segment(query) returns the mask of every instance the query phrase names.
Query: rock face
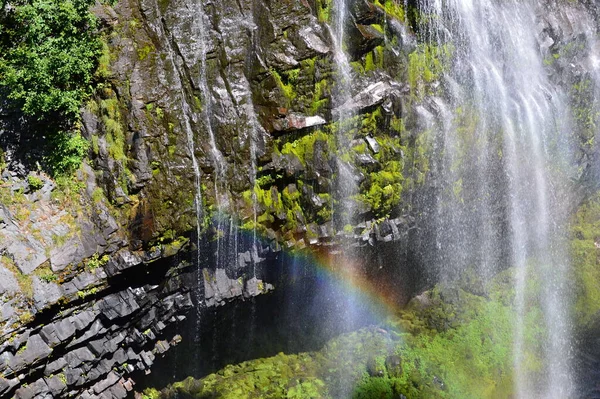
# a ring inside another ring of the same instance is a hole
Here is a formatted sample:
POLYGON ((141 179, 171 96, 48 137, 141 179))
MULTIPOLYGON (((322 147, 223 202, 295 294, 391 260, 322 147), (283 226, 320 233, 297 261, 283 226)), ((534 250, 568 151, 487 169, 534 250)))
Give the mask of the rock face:
MULTIPOLYGON (((340 101, 334 44, 328 24, 331 1, 297 1, 119 0, 113 7, 98 3, 94 10, 102 22, 102 32, 110 57, 110 75, 82 112, 82 131, 91 144, 90 158, 70 184, 59 184, 42 173, 30 172, 44 183, 37 191, 27 184, 27 170, 14 156, 20 135, 10 136, 23 127, 0 112, 0 142, 5 150, 0 189, 0 396, 23 398, 71 396, 121 398, 134 388, 130 373, 150 370, 154 360, 179 342, 181 337, 166 335, 167 327, 181 321, 192 306, 216 307, 233 300, 250 298, 277 289, 277 281, 268 281, 263 262, 283 251, 310 248, 337 254, 348 248, 360 248, 376 260, 379 249, 393 242, 403 264, 419 264, 429 238, 427 216, 437 191, 436 166, 430 158, 437 140, 432 133, 433 120, 441 114, 439 77, 446 61, 418 41, 408 14, 365 0, 352 1, 347 29, 351 76, 349 101, 340 101), (341 190, 340 177, 354 181, 356 192, 341 190), (261 237, 260 243, 244 241, 238 237, 251 233, 261 237), (194 202, 200 193, 203 213, 198 216, 194 202), (349 149, 339 145, 349 140, 349 149)), ((574 62, 578 56, 567 52, 586 35, 575 22, 585 14, 578 3, 540 17, 540 48, 550 54, 566 53, 548 65, 549 73, 564 85, 582 81, 592 70, 591 60, 574 62)), ((583 145, 580 181, 599 181, 597 151, 583 145)), ((583 121, 576 121, 586 144, 595 133, 583 121)))

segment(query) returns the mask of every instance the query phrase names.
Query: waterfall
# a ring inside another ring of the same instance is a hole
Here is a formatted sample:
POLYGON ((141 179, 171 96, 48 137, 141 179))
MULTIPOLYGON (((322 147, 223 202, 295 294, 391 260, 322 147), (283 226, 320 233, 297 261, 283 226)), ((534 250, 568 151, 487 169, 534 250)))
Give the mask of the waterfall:
POLYGON ((453 278, 466 269, 473 268, 484 279, 506 268, 513 268, 515 297, 514 364, 515 391, 518 398, 560 398, 573 396, 573 386, 567 292, 565 286, 569 265, 566 246, 560 231, 565 229, 568 202, 556 194, 556 187, 565 187, 566 177, 560 167, 569 150, 558 137, 568 137, 570 130, 567 115, 568 106, 565 93, 549 80, 538 41, 537 16, 544 6, 534 1, 454 0, 423 0, 420 7, 430 25, 423 27, 429 38, 428 49, 434 53, 446 45, 452 53, 453 62, 443 74, 444 100, 435 105, 442 125, 438 145, 440 178, 446 184, 439 193, 437 220, 438 247, 437 264, 441 279, 453 278), (531 322, 528 315, 533 305, 541 308, 545 334, 541 347, 544 369, 534 376, 526 367, 527 355, 536 351, 526 334, 531 322), (539 292, 535 293, 530 282, 534 279, 539 283, 539 292))
MULTIPOLYGON (((352 80, 351 69, 347 54, 344 50, 344 41, 346 26, 348 22, 348 6, 346 0, 334 0, 334 21, 330 29, 334 47, 334 57, 337 75, 337 90, 332 101, 339 111, 337 115, 339 125, 336 135, 338 150, 342 153, 348 152, 351 147, 351 137, 348 137, 349 124, 353 116, 352 112, 344 109, 343 105, 350 101, 352 97, 350 84, 352 80)), ((353 204, 349 197, 359 192, 351 166, 339 157, 336 157, 338 174, 336 184, 339 197, 348 200, 342 200, 342 204, 338 209, 334 209, 334 213, 338 213, 337 220, 339 228, 352 223, 353 204)))
MULTIPOLYGON (((216 173, 215 190, 217 190, 217 181, 223 178, 223 168, 224 164, 223 157, 217 146, 211 120, 212 116, 212 98, 208 83, 207 70, 207 64, 208 40, 206 27, 210 21, 204 10, 202 0, 197 1, 198 11, 198 16, 201 21, 198 31, 199 57, 199 86, 202 97, 202 114, 209 137, 209 143, 216 173)), ((216 192, 218 202, 218 192, 216 192)))

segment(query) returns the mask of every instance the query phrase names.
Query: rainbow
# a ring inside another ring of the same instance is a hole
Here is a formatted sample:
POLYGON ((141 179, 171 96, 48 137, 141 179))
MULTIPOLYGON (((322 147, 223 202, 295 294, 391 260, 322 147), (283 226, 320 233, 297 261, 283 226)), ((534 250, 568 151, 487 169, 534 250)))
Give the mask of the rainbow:
MULTIPOLYGON (((281 249, 286 263, 286 270, 293 281, 309 271, 317 280, 317 284, 327 287, 335 287, 340 295, 347 301, 363 308, 367 308, 374 318, 383 323, 391 316, 397 315, 401 310, 404 302, 401 298, 404 293, 388 279, 383 276, 369 276, 367 272, 367 265, 360 262, 358 256, 347 255, 349 251, 332 251, 324 248, 298 250, 288 249, 281 249)), ((234 234, 241 236, 244 241, 249 242, 257 241, 264 243, 268 240, 251 230, 242 230, 234 219, 223 216, 213 219, 213 227, 233 227, 234 234)), ((215 235, 221 237, 227 236, 222 233, 215 235)), ((264 282, 275 283, 270 281, 264 282)))

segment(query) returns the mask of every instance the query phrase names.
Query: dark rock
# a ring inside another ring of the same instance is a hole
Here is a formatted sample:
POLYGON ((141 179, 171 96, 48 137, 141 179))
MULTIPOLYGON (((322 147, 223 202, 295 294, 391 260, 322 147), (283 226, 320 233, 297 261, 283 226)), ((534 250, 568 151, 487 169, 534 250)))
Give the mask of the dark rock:
POLYGON ((104 267, 106 272, 108 276, 113 276, 117 274, 122 271, 141 264, 142 260, 138 255, 126 250, 120 250, 117 255, 112 257, 104 267))
POLYGON ((372 152, 376 154, 379 153, 380 149, 380 148, 379 144, 375 138, 369 136, 365 138, 365 139, 370 148, 372 152))
POLYGON ((15 277, 12 272, 11 272, 6 268, 2 266, 2 261, 0 257, 0 294, 6 294, 4 293, 12 294, 19 293, 20 289, 19 285, 15 277))
POLYGON ((75 368, 67 367, 64 372, 66 379, 67 384, 70 386, 78 384, 81 380, 81 378, 84 373, 82 369, 78 368, 75 368))
POLYGON ((61 340, 59 341, 65 341, 70 338, 74 336, 76 330, 75 326, 72 321, 71 318, 67 318, 60 321, 54 324, 55 332, 56 336, 61 340))
POLYGON ((400 356, 396 355, 390 355, 385 359, 385 364, 388 374, 392 378, 401 378, 403 371, 402 364, 402 360, 400 356))
POLYGON ((376 167, 379 164, 370 154, 366 153, 359 153, 361 154, 356 154, 356 162, 360 165, 367 168, 371 169, 376 167))
POLYGON ((361 24, 374 24, 382 22, 383 18, 380 10, 376 6, 369 2, 365 0, 352 0, 349 4, 349 8, 351 12, 354 17, 355 21, 361 24))
POLYGON ((107 378, 95 384, 92 389, 95 394, 99 394, 104 391, 113 386, 120 380, 121 376, 115 372, 113 371, 108 374, 107 378))
POLYGON ((49 378, 44 379, 49 389, 51 394, 54 396, 58 396, 63 392, 65 391, 67 387, 65 383, 57 376, 53 376, 49 378))
POLYGON ((400 88, 393 84, 381 81, 370 85, 341 106, 333 110, 333 113, 339 117, 340 115, 355 114, 374 106, 382 104, 385 99, 393 95, 400 95, 400 88))
MULTIPOLYGON (((38 276, 32 276, 32 283, 34 304, 37 309, 41 310, 51 305, 56 303, 62 296, 62 292, 60 288, 56 283, 50 282, 45 282, 41 280, 38 276)), ((4 277, 0 276, 0 280, 4 277)))
POLYGON ((145 351, 140 353, 141 358, 146 365, 147 367, 151 367, 155 359, 155 356, 150 352, 145 351))
POLYGON ((32 335, 27 341, 26 347, 23 352, 17 355, 14 359, 13 364, 9 365, 12 370, 20 370, 25 367, 33 364, 42 359, 46 358, 52 351, 52 350, 39 335, 32 335))
POLYGON ((113 354, 112 359, 114 363, 120 365, 125 363, 128 359, 128 357, 126 351, 122 348, 120 348, 113 354))
POLYGON ((86 309, 72 317, 73 324, 78 331, 82 331, 88 327, 94 320, 97 315, 94 311, 90 309, 86 309))
POLYGON ((70 367, 78 367, 84 362, 90 362, 96 359, 93 353, 86 347, 82 347, 75 350, 66 354, 65 358, 70 367))
POLYGON ((357 24, 350 27, 348 38, 348 51, 352 60, 356 60, 365 54, 371 51, 376 47, 383 44, 384 38, 383 33, 368 25, 357 24))
POLYGON ((117 383, 109 389, 111 396, 116 399, 121 399, 126 397, 127 395, 127 391, 123 386, 122 384, 118 383, 117 383))
POLYGON ((55 330, 55 323, 53 323, 45 326, 41 329, 40 334, 40 335, 45 341, 49 346, 53 347, 61 343, 61 341, 58 337, 55 330))
POLYGON ((67 362, 65 358, 60 358, 58 359, 53 361, 47 364, 45 368, 44 373, 45 376, 49 376, 56 373, 57 371, 61 370, 67 366, 67 362))
POLYGON ((18 384, 18 380, 16 379, 9 380, 2 377, 0 377, 0 395, 2 395, 14 387, 18 384))
POLYGON ((162 354, 166 352, 170 349, 170 345, 169 344, 167 341, 158 341, 155 346, 155 351, 156 349, 157 353, 162 354))
POLYGON ((109 295, 100 300, 99 302, 94 305, 102 314, 110 320, 127 316, 139 309, 139 306, 135 300, 132 290, 128 289, 119 293, 109 295))

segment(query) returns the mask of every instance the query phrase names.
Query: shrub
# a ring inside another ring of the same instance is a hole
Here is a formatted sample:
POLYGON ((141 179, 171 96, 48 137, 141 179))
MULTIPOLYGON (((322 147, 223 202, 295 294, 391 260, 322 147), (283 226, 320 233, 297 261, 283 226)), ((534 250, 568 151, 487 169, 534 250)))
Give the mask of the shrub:
POLYGON ((3 2, 0 11, 0 93, 7 98, 11 107, 22 112, 33 124, 34 134, 44 140, 47 154, 43 160, 53 174, 67 173, 78 167, 88 148, 85 140, 78 134, 81 104, 93 91, 92 81, 103 47, 99 37, 97 18, 88 10, 95 0, 13 0, 3 2))
POLYGON ((27 177, 27 181, 29 186, 32 191, 36 191, 42 188, 44 184, 42 180, 38 177, 33 175, 28 175, 27 177))

